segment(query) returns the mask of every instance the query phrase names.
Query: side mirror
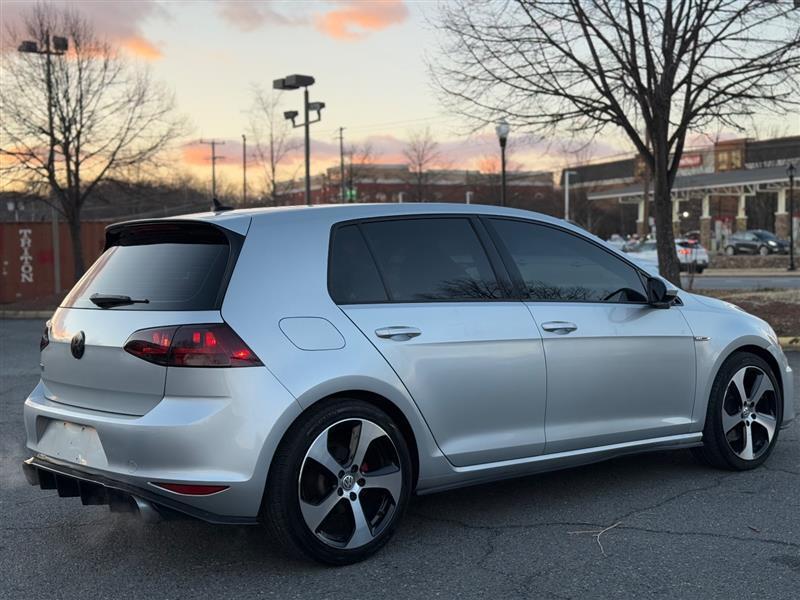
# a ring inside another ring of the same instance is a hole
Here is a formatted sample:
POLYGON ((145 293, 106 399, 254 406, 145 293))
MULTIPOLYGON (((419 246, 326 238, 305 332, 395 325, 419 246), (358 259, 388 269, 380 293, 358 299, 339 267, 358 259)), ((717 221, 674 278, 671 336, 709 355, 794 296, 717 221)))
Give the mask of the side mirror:
POLYGON ((665 283, 659 278, 652 277, 647 279, 647 295, 648 303, 655 308, 669 308, 673 303, 677 295, 677 290, 673 289, 668 289, 665 283))

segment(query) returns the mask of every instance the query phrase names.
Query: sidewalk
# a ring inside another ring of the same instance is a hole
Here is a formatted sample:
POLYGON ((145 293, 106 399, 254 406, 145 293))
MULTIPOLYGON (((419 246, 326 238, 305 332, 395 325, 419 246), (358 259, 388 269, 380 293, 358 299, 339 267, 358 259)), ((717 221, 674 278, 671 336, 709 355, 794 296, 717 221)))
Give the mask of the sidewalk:
MULTIPOLYGON (((762 268, 756 269, 739 269, 735 268, 725 269, 706 268, 702 274, 695 274, 695 277, 800 277, 800 270, 790 272, 784 268, 766 269, 762 268)), ((686 276, 686 272, 681 275, 686 276)))

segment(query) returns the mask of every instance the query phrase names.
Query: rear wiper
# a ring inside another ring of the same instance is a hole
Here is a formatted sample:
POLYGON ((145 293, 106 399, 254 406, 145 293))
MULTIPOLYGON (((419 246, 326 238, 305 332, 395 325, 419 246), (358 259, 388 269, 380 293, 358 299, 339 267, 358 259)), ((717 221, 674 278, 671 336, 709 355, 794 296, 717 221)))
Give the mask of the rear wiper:
POLYGON ((116 306, 120 306, 140 303, 149 304, 149 299, 133 299, 129 296, 125 295, 119 295, 101 294, 95 293, 88 299, 100 308, 108 308, 116 306))

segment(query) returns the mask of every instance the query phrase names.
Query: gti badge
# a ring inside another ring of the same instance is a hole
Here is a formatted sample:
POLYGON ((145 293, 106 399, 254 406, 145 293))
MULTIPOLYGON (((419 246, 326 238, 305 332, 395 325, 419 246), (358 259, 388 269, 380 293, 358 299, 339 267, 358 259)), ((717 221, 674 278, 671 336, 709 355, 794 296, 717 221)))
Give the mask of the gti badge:
POLYGON ((76 334, 75 334, 71 340, 70 346, 71 352, 74 358, 79 359, 83 356, 85 349, 85 335, 83 331, 80 331, 76 334))

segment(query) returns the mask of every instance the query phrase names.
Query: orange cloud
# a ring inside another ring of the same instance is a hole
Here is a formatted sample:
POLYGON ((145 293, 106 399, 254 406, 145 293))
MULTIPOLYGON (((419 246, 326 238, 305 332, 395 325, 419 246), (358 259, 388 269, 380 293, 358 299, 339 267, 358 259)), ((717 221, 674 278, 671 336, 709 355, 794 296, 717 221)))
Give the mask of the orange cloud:
POLYGON ((162 58, 162 52, 153 44, 141 36, 135 35, 122 40, 122 44, 126 51, 140 58, 147 60, 158 60, 162 58))
POLYGON ((403 0, 389 0, 382 2, 360 2, 351 0, 343 3, 344 7, 332 10, 315 18, 315 25, 318 30, 336 39, 351 41, 362 39, 370 33, 382 30, 394 25, 402 24, 408 17, 409 12, 403 0))

